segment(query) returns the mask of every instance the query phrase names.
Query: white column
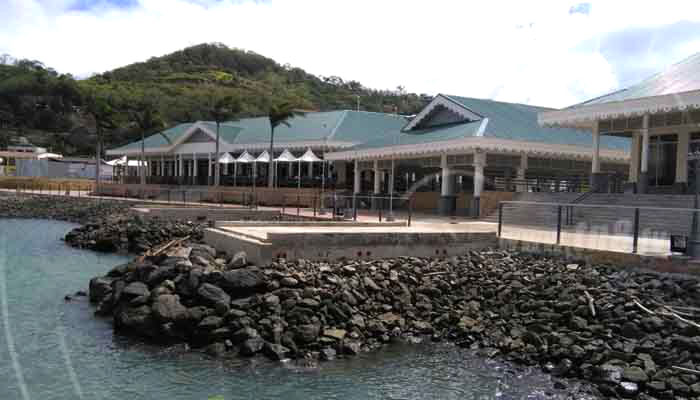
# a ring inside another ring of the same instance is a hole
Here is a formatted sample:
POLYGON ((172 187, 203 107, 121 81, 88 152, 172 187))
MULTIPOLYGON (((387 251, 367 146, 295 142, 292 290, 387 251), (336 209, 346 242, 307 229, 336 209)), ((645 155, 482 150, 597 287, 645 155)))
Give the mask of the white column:
MULTIPOLYGON (((195 178, 198 174, 198 169, 197 154, 195 153, 193 153, 193 175, 195 178)), ((196 183, 196 178, 192 181, 196 183)))
POLYGON ((641 137, 639 133, 634 132, 632 137, 631 144, 630 154, 629 177, 629 182, 634 183, 638 182, 639 174, 640 148, 641 137))
POLYGON ((359 194, 360 192, 361 187, 360 180, 360 176, 359 161, 355 159, 354 164, 354 185, 353 190, 354 194, 359 194))
POLYGON ((160 176, 164 176, 165 174, 164 164, 165 164, 164 156, 165 155, 161 154, 160 161, 160 176))
POLYGON ((375 194, 379 194, 380 193, 381 183, 380 178, 379 161, 375 159, 374 164, 374 189, 373 193, 375 194))
POLYGON ((486 164, 486 153, 474 153, 474 197, 479 199, 483 191, 484 185, 484 168, 486 164))
POLYGON ((313 176, 313 162, 309 162, 311 163, 308 163, 308 172, 309 178, 312 178, 313 176))
POLYGON ((641 163, 641 173, 646 174, 648 171, 649 145, 649 140, 650 142, 649 133, 649 114, 645 114, 643 117, 642 138, 641 163))
POLYGON ((180 177, 184 176, 184 161, 183 156, 181 153, 179 156, 179 175, 180 177))
POLYGON ((390 195, 393 195, 394 191, 395 171, 395 161, 391 159, 391 168, 389 172, 388 183, 388 191, 390 195))
POLYGON ((451 178, 451 172, 448 166, 447 161, 447 155, 444 153, 441 157, 441 175, 442 173, 441 180, 441 196, 446 197, 444 196, 449 196, 453 195, 453 188, 451 184, 452 179, 451 178))
POLYGON ((683 131, 678 133, 677 157, 676 176, 675 183, 688 183, 688 155, 689 149, 690 131, 683 131))
POLYGON ((526 179, 526 172, 528 165, 528 157, 526 153, 521 155, 520 165, 517 171, 517 179, 520 183, 516 187, 516 192, 523 192, 527 191, 527 185, 521 182, 526 179))
POLYGON ((592 174, 600 173, 600 139, 599 122, 596 120, 594 123, 592 131, 593 141, 592 169, 592 174))
MULTIPOLYGON (((212 175, 212 157, 211 153, 207 153, 208 161, 208 167, 207 176, 210 178, 212 175)), ((208 181, 209 183, 209 180, 208 181)))

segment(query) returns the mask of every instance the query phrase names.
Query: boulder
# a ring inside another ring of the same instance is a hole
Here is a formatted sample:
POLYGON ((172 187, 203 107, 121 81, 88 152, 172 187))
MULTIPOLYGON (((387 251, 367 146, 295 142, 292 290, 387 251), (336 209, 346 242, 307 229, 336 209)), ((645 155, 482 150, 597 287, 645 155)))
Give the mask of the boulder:
POLYGON ((244 356, 252 356, 259 352, 264 348, 265 342, 262 338, 256 337, 257 338, 252 338, 245 341, 241 344, 240 349, 240 354, 244 356))
POLYGON ((138 281, 136 281, 129 284, 123 289, 122 294, 122 298, 127 299, 125 300, 130 300, 134 298, 142 296, 149 297, 150 293, 149 289, 147 285, 138 281))
POLYGON ((320 326, 315 324, 305 324, 297 327, 295 331, 295 342, 303 344, 307 344, 312 343, 316 341, 319 335, 320 331, 320 326))
POLYGON ((235 254, 227 265, 226 264, 226 269, 236 269, 243 268, 247 266, 247 255, 244 251, 240 251, 235 254))
POLYGON ((173 321, 178 323, 183 322, 188 318, 188 309, 180 303, 178 295, 165 294, 167 295, 162 295, 155 298, 151 307, 152 313, 157 320, 162 323, 173 321))
POLYGON ((266 286, 265 276, 261 270, 255 267, 247 267, 245 268, 227 271, 223 274, 223 278, 220 284, 223 289, 234 298, 246 297, 264 290, 266 286))
POLYGON ((105 277, 96 277, 91 279, 89 283, 89 298, 91 303, 99 303, 112 292, 112 280, 105 277))
POLYGON ((203 303, 210 307, 216 307, 216 305, 220 303, 228 305, 231 300, 230 296, 221 288, 212 284, 208 283, 203 283, 197 291, 198 296, 203 303))
POLYGON ((289 358, 291 352, 288 348, 284 346, 279 344, 265 343, 263 349, 263 353, 269 358, 275 361, 282 361, 289 358))

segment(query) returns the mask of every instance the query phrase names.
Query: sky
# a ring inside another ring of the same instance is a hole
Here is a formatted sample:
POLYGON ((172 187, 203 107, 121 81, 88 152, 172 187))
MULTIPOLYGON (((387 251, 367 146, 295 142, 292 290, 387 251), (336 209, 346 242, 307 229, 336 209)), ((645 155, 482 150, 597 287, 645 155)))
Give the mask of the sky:
POLYGON ((358 81, 369 88, 392 89, 402 85, 408 92, 434 94, 441 93, 561 108, 630 85, 700 51, 700 1, 594 0, 483 0, 54 0, 0 0, 0 54, 39 60, 58 71, 84 77, 201 43, 216 42, 252 51, 316 74, 358 81))

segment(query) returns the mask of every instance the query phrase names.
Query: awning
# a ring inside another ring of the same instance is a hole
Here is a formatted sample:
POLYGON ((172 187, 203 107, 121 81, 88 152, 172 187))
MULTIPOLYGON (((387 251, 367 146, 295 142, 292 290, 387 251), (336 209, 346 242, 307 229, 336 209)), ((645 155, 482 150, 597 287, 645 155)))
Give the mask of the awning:
POLYGON ((323 160, 318 157, 314 154, 310 148, 309 148, 302 156, 297 159, 297 161, 304 162, 322 162, 323 160))
POLYGON ((139 160, 133 160, 135 159, 128 160, 128 165, 127 162, 127 158, 128 157, 124 156, 123 157, 106 162, 104 163, 111 166, 123 166, 125 165, 131 167, 137 167, 141 165, 147 166, 148 162, 143 161, 145 162, 140 163, 139 160))
POLYGON ((219 159, 219 163, 228 164, 236 162, 236 159, 229 153, 224 153, 219 159))
POLYGON ((237 163, 250 163, 255 161, 255 158, 246 151, 245 151, 234 161, 237 163))
POLYGON ((269 163, 270 159, 269 153, 267 151, 263 151, 255 160, 255 162, 268 163, 269 163))
POLYGON ((287 149, 285 149, 280 156, 274 159, 275 162, 293 162, 297 161, 297 158, 287 149))

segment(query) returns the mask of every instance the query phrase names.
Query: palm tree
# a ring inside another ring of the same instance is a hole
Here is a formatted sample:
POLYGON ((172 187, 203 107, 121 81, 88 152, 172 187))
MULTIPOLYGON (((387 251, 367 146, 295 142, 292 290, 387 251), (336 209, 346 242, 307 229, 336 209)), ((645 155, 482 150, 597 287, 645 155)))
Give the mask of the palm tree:
POLYGON ((115 112, 110 98, 104 98, 93 93, 85 97, 85 113, 89 114, 94 119, 96 130, 97 139, 96 148, 96 174, 95 181, 96 185, 95 190, 99 192, 99 188, 101 179, 100 172, 103 134, 105 130, 111 130, 116 128, 115 117, 115 112))
MULTIPOLYGON (((141 132, 141 152, 139 166, 140 183, 144 186, 146 182, 145 165, 145 136, 161 130, 166 126, 157 107, 156 102, 145 97, 134 103, 134 107, 130 111, 131 117, 141 132)), ((171 140, 161 132, 162 135, 169 144, 171 140)))
POLYGON ((220 180, 220 167, 219 163, 220 155, 220 126, 223 122, 236 120, 240 114, 242 109, 241 103, 239 98, 231 96, 227 96, 216 99, 211 107, 207 111, 208 116, 216 123, 216 149, 214 186, 219 186, 220 180))
POLYGON ((268 187, 274 187, 274 181, 275 169, 273 168, 274 150, 274 134, 275 128, 282 124, 287 126, 291 126, 288 120, 296 116, 303 116, 304 112, 296 110, 294 104, 290 101, 281 101, 283 102, 274 103, 269 106, 267 114, 270 122, 271 129, 269 153, 270 157, 270 162, 268 168, 268 187))

